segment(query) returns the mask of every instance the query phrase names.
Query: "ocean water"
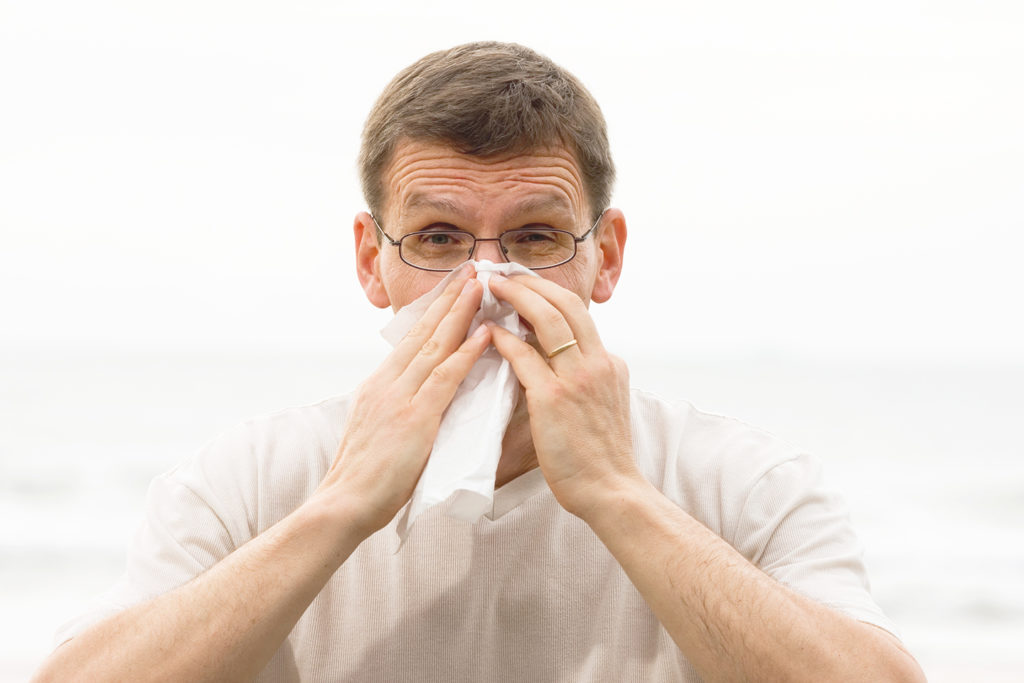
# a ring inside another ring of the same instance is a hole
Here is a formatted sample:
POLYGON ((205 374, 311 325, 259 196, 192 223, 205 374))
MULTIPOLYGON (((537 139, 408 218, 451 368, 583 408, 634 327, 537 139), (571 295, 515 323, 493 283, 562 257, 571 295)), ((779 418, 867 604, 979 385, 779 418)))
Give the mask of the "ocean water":
MULTIPOLYGON (((694 358, 669 363, 651 361, 664 354, 626 353, 634 385, 766 428, 823 459, 827 481, 845 494, 866 549, 874 593, 933 682, 1024 680, 1024 473, 1024 391, 1024 367, 1015 365, 830 362, 764 355, 694 358)), ((25 681, 51 648, 54 630, 118 577, 125 544, 139 520, 148 481, 237 420, 349 391, 384 357, 381 352, 4 352, 0 360, 0 681, 25 681)))

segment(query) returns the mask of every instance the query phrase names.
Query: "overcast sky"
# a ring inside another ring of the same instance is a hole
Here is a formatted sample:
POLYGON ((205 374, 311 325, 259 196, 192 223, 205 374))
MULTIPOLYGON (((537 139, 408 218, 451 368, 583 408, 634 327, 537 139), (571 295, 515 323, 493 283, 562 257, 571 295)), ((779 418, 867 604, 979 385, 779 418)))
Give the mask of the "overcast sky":
POLYGON ((366 303, 352 269, 351 218, 364 207, 353 167, 362 120, 391 75, 427 52, 476 39, 514 40, 538 49, 579 75, 604 107, 620 177, 612 203, 625 211, 631 230, 620 291, 595 313, 612 348, 658 348, 686 354, 742 351, 874 357, 1024 361, 1024 252, 1024 11, 1020 2, 768 2, 594 3, 424 3, 0 0, 0 347, 287 348, 365 348, 381 344, 375 332, 390 316, 366 303))

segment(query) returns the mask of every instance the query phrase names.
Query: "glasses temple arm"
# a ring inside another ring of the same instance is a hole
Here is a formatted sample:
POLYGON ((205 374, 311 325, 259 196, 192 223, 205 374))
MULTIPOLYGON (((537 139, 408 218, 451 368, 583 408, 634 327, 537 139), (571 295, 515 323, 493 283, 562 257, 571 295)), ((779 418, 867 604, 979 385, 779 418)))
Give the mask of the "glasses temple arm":
POLYGON ((376 219, 371 213, 371 218, 380 234, 393 246, 399 246, 400 242, 393 239, 386 233, 376 220, 376 219))
POLYGON ((579 243, 584 241, 600 224, 607 209, 603 210, 597 219, 590 229, 587 230, 584 234, 579 237, 574 237, 575 242, 579 243))

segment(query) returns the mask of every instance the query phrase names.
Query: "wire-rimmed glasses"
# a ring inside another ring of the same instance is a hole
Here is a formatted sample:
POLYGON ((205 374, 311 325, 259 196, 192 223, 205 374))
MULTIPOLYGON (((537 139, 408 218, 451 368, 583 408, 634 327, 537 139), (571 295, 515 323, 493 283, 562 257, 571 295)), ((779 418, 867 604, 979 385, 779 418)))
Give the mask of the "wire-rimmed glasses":
POLYGON ((504 261, 518 263, 533 270, 557 267, 571 261, 577 253, 577 245, 587 239, 600 223, 600 216, 591 228, 579 237, 569 231, 547 227, 526 227, 509 230, 494 238, 478 238, 471 233, 460 230, 423 230, 409 233, 396 240, 390 237, 377 222, 375 217, 371 216, 380 234, 393 246, 398 247, 401 260, 412 267, 429 271, 451 271, 472 258, 478 242, 497 241, 504 261))

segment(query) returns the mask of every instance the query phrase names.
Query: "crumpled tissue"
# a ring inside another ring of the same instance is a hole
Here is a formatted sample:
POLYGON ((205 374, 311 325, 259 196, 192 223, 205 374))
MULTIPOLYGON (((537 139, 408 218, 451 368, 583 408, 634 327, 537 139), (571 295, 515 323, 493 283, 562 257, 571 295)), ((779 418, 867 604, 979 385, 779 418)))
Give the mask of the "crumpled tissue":
MULTIPOLYGON (((518 397, 519 385, 509 363, 491 346, 480 357, 459 387, 443 417, 431 453, 410 501, 400 515, 396 529, 402 544, 417 517, 427 509, 450 499, 449 516, 473 523, 492 509, 496 471, 500 457, 502 441, 518 397)), ((474 267, 484 290, 480 308, 470 324, 467 337, 485 320, 491 320, 524 340, 528 332, 511 304, 499 301, 489 290, 491 273, 538 275, 518 263, 498 263, 482 260, 469 262, 445 277, 435 288, 398 311, 392 321, 381 330, 381 335, 395 347, 450 282, 468 267, 474 267)))

